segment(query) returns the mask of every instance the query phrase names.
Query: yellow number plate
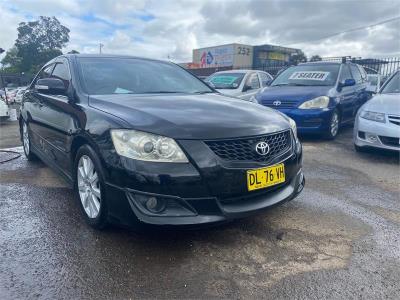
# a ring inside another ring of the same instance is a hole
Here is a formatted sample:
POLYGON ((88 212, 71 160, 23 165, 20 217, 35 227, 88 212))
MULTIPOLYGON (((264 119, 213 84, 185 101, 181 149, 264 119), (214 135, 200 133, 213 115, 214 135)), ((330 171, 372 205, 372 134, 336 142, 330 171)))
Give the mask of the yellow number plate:
POLYGON ((247 183, 248 191, 250 191, 264 188, 285 182, 285 173, 284 164, 277 164, 269 167, 252 170, 247 170, 247 183))

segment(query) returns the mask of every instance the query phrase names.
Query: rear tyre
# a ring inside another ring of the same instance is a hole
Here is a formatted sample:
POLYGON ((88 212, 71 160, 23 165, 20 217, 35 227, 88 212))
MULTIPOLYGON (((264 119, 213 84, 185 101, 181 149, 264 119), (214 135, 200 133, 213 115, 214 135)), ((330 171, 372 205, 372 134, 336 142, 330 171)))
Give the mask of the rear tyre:
POLYGON ((332 114, 330 119, 329 126, 325 134, 325 138, 331 140, 335 139, 338 134, 339 130, 340 122, 340 114, 338 110, 336 109, 335 109, 332 114))
POLYGON ((24 153, 28 161, 34 161, 39 159, 37 157, 32 151, 30 136, 28 124, 25 120, 22 120, 21 136, 23 145, 24 153))
POLYGON ((84 145, 78 149, 74 165, 74 190, 79 201, 82 212, 87 223, 95 229, 104 229, 108 224, 108 209, 106 197, 105 185, 102 166, 99 158, 95 151, 88 145, 84 145))

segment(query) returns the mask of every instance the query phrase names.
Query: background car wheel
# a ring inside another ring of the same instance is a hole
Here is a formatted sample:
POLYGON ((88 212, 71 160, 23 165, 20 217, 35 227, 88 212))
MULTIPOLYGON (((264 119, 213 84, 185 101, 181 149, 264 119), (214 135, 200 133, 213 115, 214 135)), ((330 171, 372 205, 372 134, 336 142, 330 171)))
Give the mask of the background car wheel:
POLYGON ((325 136, 327 139, 335 139, 339 131, 340 123, 340 114, 338 110, 336 109, 335 109, 332 114, 331 118, 330 119, 329 128, 328 128, 326 133, 325 136))
POLYGON ((79 201, 80 206, 86 221, 89 225, 97 229, 104 229, 107 225, 108 213, 103 173, 101 163, 95 151, 89 145, 83 145, 77 152, 74 165, 74 175, 75 173, 74 188, 75 192, 79 201))
POLYGON ((28 161, 33 161, 38 159, 36 155, 32 152, 30 137, 28 124, 27 122, 23 120, 22 122, 21 135, 23 145, 24 153, 28 161))

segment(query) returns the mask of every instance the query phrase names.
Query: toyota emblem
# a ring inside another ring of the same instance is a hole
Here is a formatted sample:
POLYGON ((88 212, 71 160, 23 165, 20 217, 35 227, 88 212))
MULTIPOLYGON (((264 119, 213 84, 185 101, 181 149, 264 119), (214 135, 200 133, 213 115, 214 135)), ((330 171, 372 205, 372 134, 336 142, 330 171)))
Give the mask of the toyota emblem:
POLYGON ((273 105, 276 106, 280 106, 281 105, 281 101, 277 100, 273 102, 273 105))
POLYGON ((255 149, 258 154, 264 156, 268 154, 270 150, 270 148, 268 144, 269 143, 263 142, 259 142, 258 144, 257 142, 255 149))

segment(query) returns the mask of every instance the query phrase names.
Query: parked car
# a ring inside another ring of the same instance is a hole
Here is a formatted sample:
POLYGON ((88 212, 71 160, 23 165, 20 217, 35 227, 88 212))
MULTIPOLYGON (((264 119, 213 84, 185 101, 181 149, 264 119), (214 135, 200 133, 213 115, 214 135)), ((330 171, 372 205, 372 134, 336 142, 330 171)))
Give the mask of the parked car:
POLYGON ((324 62, 303 63, 286 69, 278 76, 274 80, 269 87, 264 89, 255 96, 254 100, 263 105, 274 108, 284 113, 294 120, 297 124, 299 133, 313 133, 322 134, 327 138, 332 139, 336 137, 338 133, 340 125, 354 120, 356 113, 360 106, 368 100, 368 93, 366 92, 367 80, 367 75, 360 65, 352 63, 346 63, 324 62))
POLYGON ((400 151, 400 71, 398 70, 388 79, 382 87, 379 93, 361 107, 357 115, 354 128, 354 141, 356 151, 361 151, 368 147, 380 148, 400 151))
POLYGON ((372 94, 374 94, 378 92, 380 88, 381 82, 381 75, 379 74, 367 74, 367 82, 368 82, 367 86, 366 91, 372 94))
POLYGON ((271 75, 266 72, 261 71, 249 70, 231 70, 227 71, 223 71, 217 72, 209 76, 205 81, 209 83, 218 91, 223 94, 236 97, 244 100, 248 100, 264 87, 265 87, 274 79, 271 75))
POLYGON ((145 223, 177 225, 219 222, 259 213, 268 207, 293 199, 300 193, 304 185, 301 144, 297 138, 295 122, 281 113, 241 100, 221 95, 189 72, 172 63, 126 56, 88 55, 74 55, 70 54, 56 58, 45 65, 25 93, 21 107, 20 128, 25 155, 30 160, 38 157, 56 170, 72 185, 88 224, 101 229, 110 221, 125 225, 134 225, 141 221, 145 223))
POLYGON ((10 103, 14 102, 17 90, 17 89, 13 87, 11 88, 6 88, 6 96, 8 103, 10 103))
POLYGON ((9 110, 8 106, 4 101, 0 99, 0 119, 3 120, 8 119, 9 117, 9 110))
POLYGON ((22 101, 23 95, 25 92, 27 88, 26 86, 24 87, 19 87, 16 92, 15 99, 14 97, 14 102, 21 103, 22 101))

